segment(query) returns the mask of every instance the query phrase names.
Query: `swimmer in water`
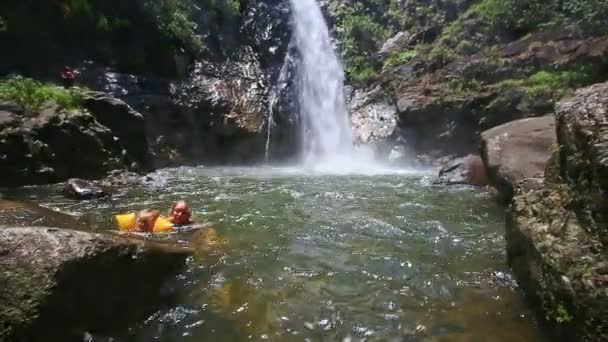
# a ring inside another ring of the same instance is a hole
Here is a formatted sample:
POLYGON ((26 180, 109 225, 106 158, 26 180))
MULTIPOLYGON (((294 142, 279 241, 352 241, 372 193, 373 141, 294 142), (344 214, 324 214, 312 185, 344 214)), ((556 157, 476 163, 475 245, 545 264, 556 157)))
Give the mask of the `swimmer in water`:
POLYGON ((194 223, 191 218, 192 214, 186 201, 181 200, 174 203, 171 208, 169 216, 170 222, 175 226, 180 226, 191 225, 194 223))
POLYGON ((136 223, 135 231, 142 232, 153 232, 154 227, 156 220, 160 217, 160 213, 156 210, 152 209, 144 209, 139 212, 137 216, 136 223))

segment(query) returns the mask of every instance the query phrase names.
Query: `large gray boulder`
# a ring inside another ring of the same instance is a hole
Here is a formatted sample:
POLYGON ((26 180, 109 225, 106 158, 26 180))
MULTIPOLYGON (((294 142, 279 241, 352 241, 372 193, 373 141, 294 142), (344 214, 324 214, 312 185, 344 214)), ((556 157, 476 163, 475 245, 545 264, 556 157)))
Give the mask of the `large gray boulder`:
POLYGON ((529 179, 517 185, 516 190, 507 219, 507 228, 506 232, 508 261, 522 289, 544 318, 559 332, 560 340, 569 341, 608 341, 608 225, 608 102, 608 82, 579 90, 574 96, 562 100, 556 107, 558 148, 546 168, 545 177, 529 179))
POLYGON ((163 285, 184 266, 184 261, 191 253, 190 249, 160 245, 108 235, 90 233, 81 231, 43 227, 11 227, 1 226, 0 231, 0 341, 66 341, 81 338, 85 332, 102 334, 126 328, 129 324, 144 319, 154 312, 165 300, 169 299, 171 293, 162 291, 163 285))
POLYGON ((507 202, 512 198, 515 184, 523 179, 542 176, 547 162, 550 158, 552 149, 556 147, 555 120, 553 116, 545 116, 536 118, 530 118, 513 121, 490 129, 482 133, 481 150, 481 157, 486 167, 489 179, 492 185, 496 187, 502 199, 507 202))

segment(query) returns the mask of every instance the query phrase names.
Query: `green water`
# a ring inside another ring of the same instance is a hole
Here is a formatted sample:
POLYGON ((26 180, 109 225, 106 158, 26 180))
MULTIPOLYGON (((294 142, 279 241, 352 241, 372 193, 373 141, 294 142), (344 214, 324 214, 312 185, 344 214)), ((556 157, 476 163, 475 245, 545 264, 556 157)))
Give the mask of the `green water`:
MULTIPOLYGON (((133 326, 129 332, 117 332, 110 340, 119 341, 397 341, 543 341, 537 325, 510 277, 505 262, 505 249, 503 209, 495 205, 486 193, 472 188, 436 186, 430 174, 408 173, 350 176, 309 175, 292 169, 244 168, 237 169, 180 168, 155 172, 145 186, 121 190, 112 200, 70 201, 46 188, 21 189, 16 196, 29 198, 46 206, 87 217, 94 229, 112 229, 108 219, 113 214, 150 207, 166 211, 174 199, 188 199, 196 219, 213 223, 219 236, 227 242, 189 260, 186 268, 170 285, 179 292, 175 304, 158 312, 147 320, 133 326)), ((108 337, 93 336, 93 341, 107 341, 108 337)))

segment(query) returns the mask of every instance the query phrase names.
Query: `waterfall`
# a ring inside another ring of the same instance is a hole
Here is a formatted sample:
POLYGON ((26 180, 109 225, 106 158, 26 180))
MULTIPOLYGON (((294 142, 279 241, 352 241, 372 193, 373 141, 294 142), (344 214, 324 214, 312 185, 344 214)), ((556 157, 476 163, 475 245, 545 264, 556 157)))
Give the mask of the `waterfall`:
POLYGON ((274 82, 274 86, 271 87, 268 98, 267 133, 266 131, 265 159, 266 163, 270 163, 270 155, 272 128, 275 124, 274 119, 274 108, 277 104, 280 99, 281 92, 287 85, 289 74, 288 70, 289 62, 289 55, 288 52, 285 56, 284 61, 278 75, 276 82, 274 82))
POLYGON ((265 162, 268 163, 270 162, 270 144, 271 138, 272 128, 274 124, 273 117, 273 111, 272 107, 276 101, 276 95, 272 93, 271 101, 269 101, 270 105, 267 121, 267 127, 265 149, 265 162))
POLYGON ((337 57, 332 44, 328 28, 320 8, 315 0, 290 0, 292 9, 292 20, 294 32, 294 41, 300 58, 297 73, 297 87, 298 105, 302 126, 301 138, 302 154, 305 163, 315 165, 327 165, 331 167, 345 167, 345 162, 353 160, 354 150, 350 121, 345 100, 343 67, 337 57))

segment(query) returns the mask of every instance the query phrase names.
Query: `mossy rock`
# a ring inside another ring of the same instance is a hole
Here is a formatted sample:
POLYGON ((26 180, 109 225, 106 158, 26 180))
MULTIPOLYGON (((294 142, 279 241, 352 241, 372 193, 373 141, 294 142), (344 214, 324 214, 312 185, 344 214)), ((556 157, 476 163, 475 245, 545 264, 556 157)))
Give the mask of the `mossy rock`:
POLYGON ((64 341, 83 336, 84 332, 107 333, 127 328, 132 323, 145 319, 170 298, 170 292, 162 292, 162 286, 184 266, 185 259, 192 254, 190 249, 154 244, 111 235, 95 234, 81 231, 44 227, 10 227, 0 226, 0 331, 0 341, 64 341))

